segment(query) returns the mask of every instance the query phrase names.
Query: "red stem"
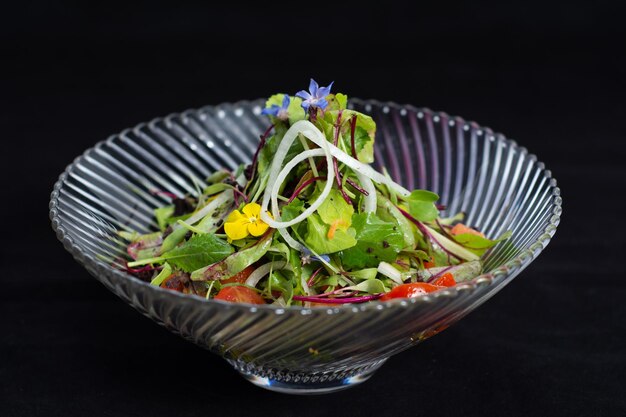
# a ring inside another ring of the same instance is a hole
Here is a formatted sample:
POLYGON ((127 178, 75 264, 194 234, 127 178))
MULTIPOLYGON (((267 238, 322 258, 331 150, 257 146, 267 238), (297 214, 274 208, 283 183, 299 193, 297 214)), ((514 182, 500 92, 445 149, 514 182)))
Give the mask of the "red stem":
POLYGON ((314 280, 319 273, 320 273, 323 268, 324 267, 319 267, 311 276, 307 282, 307 284, 309 287, 313 285, 314 281, 314 280))
POLYGON ((357 119, 357 115, 354 115, 352 119, 350 120, 351 138, 351 149, 352 155, 357 161, 358 159, 355 144, 355 131, 357 119))
POLYGON ((266 142, 266 140, 269 134, 274 127, 272 123, 260 137, 260 142, 257 148, 253 157, 252 166, 252 170, 251 179, 253 176, 254 172, 255 172, 259 154, 261 150, 264 146, 266 142))
POLYGON ((452 266, 448 266, 436 274, 433 275, 425 282, 430 283, 454 267, 452 266))
POLYGON ((247 204, 248 200, 248 196, 242 192, 236 187, 238 186, 233 186, 233 189, 234 193, 242 197, 245 203, 246 202, 247 204))
POLYGON ((319 176, 317 177, 313 177, 309 179, 304 182, 295 190, 294 191, 291 197, 289 198, 288 203, 291 203, 306 187, 316 181, 325 179, 324 178, 324 177, 319 176))
POLYGON ((357 184, 352 179, 348 178, 347 177, 347 182, 354 188, 361 193, 366 196, 370 195, 369 194, 368 192, 357 184))
POLYGON ((397 209, 409 220, 417 226, 418 230, 427 237, 433 242, 437 244, 446 254, 460 260, 461 258, 449 251, 441 245, 438 241, 425 227, 422 223, 413 217, 407 212, 400 207, 396 206, 397 209))
POLYGON ((293 300, 300 301, 321 302, 331 304, 359 303, 375 300, 383 296, 383 292, 382 293, 376 294, 358 297, 337 298, 333 298, 321 299, 316 297, 308 296, 293 296, 293 300))
MULTIPOLYGON (((348 204, 353 205, 352 201, 345 191, 343 189, 340 174, 338 168, 338 164, 337 159, 333 156, 333 165, 338 188, 344 199, 348 204)), ((338 145, 338 141, 341 123, 342 115, 341 109, 338 114, 335 128, 334 139, 333 143, 336 148, 338 145)))

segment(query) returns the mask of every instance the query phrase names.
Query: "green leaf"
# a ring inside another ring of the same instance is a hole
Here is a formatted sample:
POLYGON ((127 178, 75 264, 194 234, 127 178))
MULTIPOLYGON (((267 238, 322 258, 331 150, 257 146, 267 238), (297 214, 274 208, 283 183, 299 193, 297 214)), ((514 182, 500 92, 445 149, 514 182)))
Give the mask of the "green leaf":
POLYGON ((505 240, 511 237, 512 233, 511 231, 507 231, 495 240, 491 240, 485 237, 478 235, 467 233, 460 234, 452 236, 455 241, 463 246, 467 249, 479 255, 485 254, 486 250, 494 246, 500 242, 505 240))
POLYGON ((280 271, 273 271, 270 275, 267 286, 271 286, 271 291, 279 291, 281 292, 286 303, 289 305, 293 296, 294 290, 293 284, 293 280, 287 279, 284 274, 280 271))
POLYGON ((340 276, 338 275, 333 275, 320 279, 317 283, 316 281, 315 287, 323 287, 325 286, 334 287, 338 285, 340 276))
POLYGON ((440 213, 436 207, 435 203, 439 198, 438 194, 425 190, 413 190, 407 199, 410 214, 416 219, 423 222, 427 222, 435 220, 440 213))
POLYGON ((355 232, 351 229, 345 230, 337 229, 332 239, 329 239, 327 235, 330 227, 323 222, 318 214, 313 214, 307 218, 307 233, 305 239, 305 244, 313 251, 319 254, 327 254, 337 252, 354 246, 357 242, 352 233, 355 232))
POLYGON ((447 272, 451 273, 457 283, 470 280, 474 278, 480 274, 482 269, 482 265, 480 261, 471 261, 449 267, 451 266, 436 267, 423 270, 419 270, 416 272, 417 276, 420 280, 425 281, 429 279, 434 275, 438 274, 445 270, 447 272))
MULTIPOLYGON (((358 160, 364 163, 370 163, 374 162, 374 154, 373 150, 376 130, 376 125, 374 121, 370 116, 351 110, 347 110, 342 113, 345 118, 357 117, 357 121, 355 131, 355 146, 357 153, 358 160)), ((345 131, 343 136, 347 142, 347 149, 350 149, 351 132, 349 124, 346 124, 345 131)))
MULTIPOLYGON (((260 176, 269 175, 269 168, 271 165, 277 149, 288 128, 284 123, 275 124, 274 133, 267 140, 265 145, 261 150, 259 156, 257 169, 260 176)), ((292 159, 297 155, 304 151, 302 144, 298 139, 291 146, 285 158, 285 162, 292 159)))
POLYGON ((151 285, 160 286, 165 279, 169 277, 172 273, 172 269, 170 265, 168 263, 164 263, 163 268, 155 278, 151 281, 151 285))
POLYGON ((227 194, 221 193, 215 199, 207 203, 207 207, 210 204, 217 204, 212 210, 206 213, 200 222, 195 227, 205 233, 213 233, 222 225, 225 218, 229 215, 232 210, 234 202, 232 198, 228 198, 227 194), (216 202, 222 201, 218 205, 216 202))
MULTIPOLYGON (((289 117, 289 123, 293 124, 298 121, 305 119, 306 115, 305 111, 302 107, 302 99, 294 96, 290 96, 290 101, 289 105, 287 109, 289 117)), ((278 105, 276 106, 282 107, 282 105, 285 94, 275 94, 268 98, 266 102, 265 108, 269 108, 273 105, 278 105)), ((274 123, 280 122, 279 120, 272 116, 270 117, 274 123)))
POLYGON ((292 202, 282 207, 281 212, 281 221, 289 221, 295 218, 299 215, 305 210, 303 201, 297 198, 295 198, 292 202))
POLYGON ((225 169, 221 169, 216 171, 207 177, 206 182, 207 183, 209 184, 220 183, 231 175, 231 172, 225 169))
POLYGON ((163 240, 160 251, 161 253, 165 253, 175 248, 179 243, 183 241, 188 231, 187 229, 181 227, 176 229, 163 240))
POLYGON ((140 235, 136 235, 134 240, 132 240, 132 244, 128 246, 128 253, 132 255, 134 259, 138 261, 151 258, 158 255, 160 252, 162 241, 162 232, 155 232, 153 233, 140 235))
POLYGON ((405 245, 402 233, 396 224, 383 221, 379 217, 372 213, 362 213, 353 215, 352 225, 356 232, 356 239, 358 243, 353 247, 347 250, 344 250, 341 257, 344 267, 348 269, 357 269, 377 267, 381 261, 391 262, 395 260, 405 245))
POLYGON ((406 247, 412 249, 416 247, 416 241, 414 233, 415 227, 409 221, 390 200, 378 193, 377 200, 378 207, 377 214, 384 221, 395 223, 398 225, 400 231, 402 232, 406 247))
POLYGON ((306 118, 306 114, 302 106, 302 99, 298 97, 290 96, 290 103, 288 107, 289 122, 291 126, 296 122, 300 120, 304 120, 306 118))
POLYGON ((192 272, 191 279, 195 281, 202 281, 227 279, 240 272, 260 259, 267 253, 273 242, 273 233, 268 233, 262 238, 250 246, 237 252, 214 264, 203 268, 198 268, 192 272))
POLYGON ((334 96, 335 99, 339 107, 339 109, 344 110, 346 109, 347 105, 348 98, 347 95, 340 93, 336 93, 334 96))
POLYGON ((170 205, 154 209, 154 214, 160 229, 164 231, 168 224, 168 220, 173 214, 175 210, 175 205, 170 205))
POLYGON ((369 279, 362 282, 357 285, 349 287, 347 288, 354 290, 368 293, 372 294, 377 293, 383 293, 387 291, 382 281, 378 279, 369 279))
POLYGON ((332 188, 328 196, 323 202, 317 210, 317 212, 323 222, 329 225, 335 224, 338 230, 347 230, 350 226, 352 222, 352 216, 354 213, 354 209, 352 205, 347 203, 343 198, 340 191, 332 188))
MULTIPOLYGON (((281 256, 285 258, 285 261, 289 261, 291 253, 289 246, 282 242, 274 241, 268 251, 268 255, 273 256, 281 256)), ((278 260, 277 258, 272 260, 278 260)))
POLYGON ((203 192, 204 195, 209 196, 216 194, 225 190, 229 188, 233 188, 232 186, 225 183, 215 183, 206 187, 203 192))
POLYGON ((195 235, 190 239, 181 245, 163 254, 162 257, 176 267, 186 272, 191 272, 206 266, 222 260, 232 253, 233 249, 231 245, 211 234, 204 234, 202 235, 195 235))
POLYGON ((367 269, 363 269, 354 271, 349 271, 345 273, 352 278, 358 279, 362 279, 367 280, 372 279, 376 277, 378 273, 377 268, 365 268, 367 269))

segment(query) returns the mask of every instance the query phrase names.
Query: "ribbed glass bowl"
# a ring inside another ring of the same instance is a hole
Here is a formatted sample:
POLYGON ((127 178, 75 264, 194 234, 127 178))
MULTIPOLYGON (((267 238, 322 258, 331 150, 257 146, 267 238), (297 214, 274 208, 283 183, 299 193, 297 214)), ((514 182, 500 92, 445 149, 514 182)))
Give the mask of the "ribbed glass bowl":
POLYGON ((262 132, 268 127, 268 120, 260 114, 263 100, 204 107, 144 123, 106 139, 77 158, 61 175, 52 192, 50 210, 52 226, 68 251, 100 282, 140 312, 191 341, 222 356, 247 379, 260 386, 282 392, 307 394, 330 392, 358 384, 371 376, 390 356, 415 345, 451 325, 490 298, 517 275, 544 249, 556 230, 561 212, 561 196, 550 171, 524 148, 489 129, 460 118, 422 108, 354 99, 348 106, 371 115, 378 124, 375 149, 377 167, 386 166, 393 179, 409 189, 420 188, 436 191, 447 208, 443 215, 466 211, 468 223, 492 237, 511 229, 514 237, 491 250, 485 257, 485 273, 471 281, 418 298, 340 306, 310 308, 236 304, 182 294, 152 286, 116 268, 110 260, 125 256, 124 244, 116 236, 116 231, 130 227, 144 233, 157 229, 151 210, 169 201, 149 192, 156 189, 197 195, 195 183, 220 168, 233 168, 250 161, 262 132))

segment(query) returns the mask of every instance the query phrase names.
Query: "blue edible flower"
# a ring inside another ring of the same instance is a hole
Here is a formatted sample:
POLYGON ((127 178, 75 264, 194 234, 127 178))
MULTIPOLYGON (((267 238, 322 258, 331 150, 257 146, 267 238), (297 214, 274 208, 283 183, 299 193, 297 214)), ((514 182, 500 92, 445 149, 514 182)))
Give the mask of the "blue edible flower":
POLYGON ((330 262, 330 258, 329 256, 325 254, 317 256, 318 255, 313 255, 311 251, 308 248, 304 247, 303 250, 303 254, 301 257, 302 264, 305 265, 309 264, 313 261, 322 262, 326 262, 326 263, 330 262))
POLYGON ((281 106, 274 104, 267 108, 263 109, 261 113, 265 115, 270 115, 274 116, 283 121, 288 120, 289 116, 288 112, 288 108, 290 103, 290 98, 286 93, 283 98, 283 101, 281 106))
POLYGON ((325 98, 329 95, 333 84, 333 81, 326 87, 319 87, 318 83, 314 79, 310 79, 309 92, 302 90, 295 94, 298 97, 303 99, 302 106, 307 112, 310 107, 315 107, 319 108, 323 110, 328 106, 328 102, 325 98))

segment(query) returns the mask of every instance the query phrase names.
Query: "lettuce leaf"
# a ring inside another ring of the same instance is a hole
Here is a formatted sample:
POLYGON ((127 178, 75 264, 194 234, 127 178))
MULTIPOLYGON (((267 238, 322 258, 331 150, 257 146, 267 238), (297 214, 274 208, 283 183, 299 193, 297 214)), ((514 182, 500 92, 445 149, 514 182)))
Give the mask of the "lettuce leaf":
POLYGON ((328 239, 328 232, 330 227, 322 221, 319 214, 314 213, 307 218, 307 231, 305 239, 306 246, 313 251, 319 254, 328 254, 341 251, 351 247, 357 244, 353 229, 344 230, 340 229, 336 230, 332 239, 328 239))
POLYGON ((343 251, 341 258, 344 267, 348 269, 360 269, 377 267, 381 261, 391 262, 395 260, 405 245, 402 233, 395 223, 385 222, 373 213, 362 213, 353 215, 352 225, 356 232, 356 236, 357 243, 354 247, 343 251))
POLYGON ((511 237, 512 233, 511 231, 507 231, 497 238, 493 240, 487 238, 482 236, 469 233, 465 233, 452 236, 455 241, 463 246, 467 249, 476 254, 480 256, 484 254, 488 249, 494 246, 500 242, 505 240, 511 237))
POLYGON ((439 198, 438 194, 425 190, 413 190, 407 199, 410 214, 416 219, 423 222, 429 222, 434 220, 438 217, 439 213, 435 203, 439 198))
POLYGON ((212 234, 204 234, 200 235, 195 235, 179 246, 163 254, 162 258, 172 265, 186 272, 191 272, 224 259, 233 252, 233 247, 223 240, 218 238, 212 234))

